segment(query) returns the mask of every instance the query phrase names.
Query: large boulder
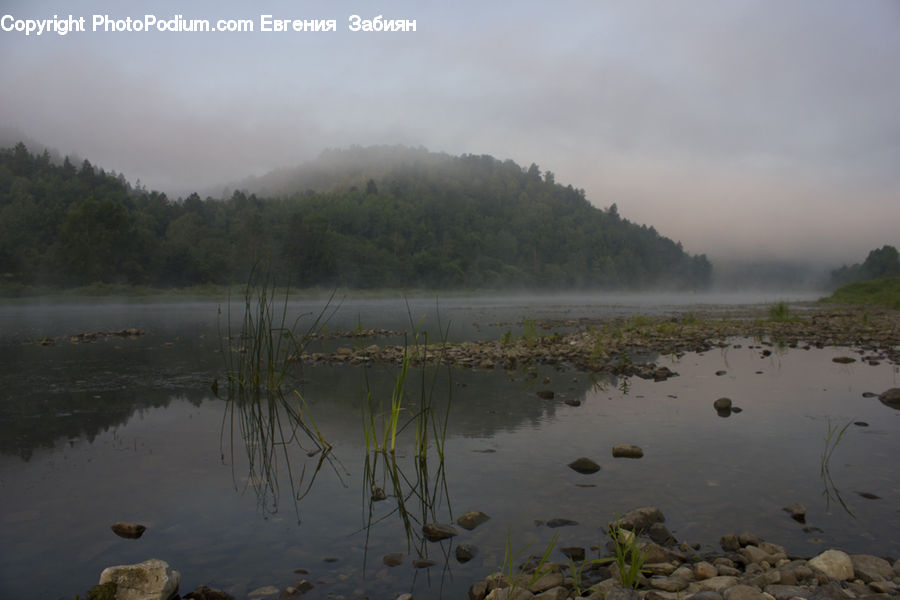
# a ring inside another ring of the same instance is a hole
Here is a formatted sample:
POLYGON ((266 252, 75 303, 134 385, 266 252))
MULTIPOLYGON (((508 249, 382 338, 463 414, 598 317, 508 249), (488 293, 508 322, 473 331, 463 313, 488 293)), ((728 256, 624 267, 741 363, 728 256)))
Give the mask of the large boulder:
POLYGON ((116 585, 116 600, 168 600, 177 593, 180 580, 180 573, 174 570, 164 561, 157 559, 150 559, 139 564, 112 566, 104 569, 100 576, 99 585, 111 582, 116 585))

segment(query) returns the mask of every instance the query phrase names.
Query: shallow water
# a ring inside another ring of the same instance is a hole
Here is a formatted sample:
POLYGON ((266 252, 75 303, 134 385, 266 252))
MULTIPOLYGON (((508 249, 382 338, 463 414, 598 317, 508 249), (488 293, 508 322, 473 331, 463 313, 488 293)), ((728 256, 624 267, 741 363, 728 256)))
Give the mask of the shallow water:
MULTIPOLYGON (((764 358, 755 340, 732 340, 738 347, 657 360, 680 374, 666 381, 595 379, 576 371, 540 367, 538 374, 441 370, 430 394, 439 410, 450 397, 443 466, 432 448, 425 463, 412 458, 412 430, 402 432, 394 462, 376 454, 375 481, 389 493, 385 501, 370 503, 361 407, 367 383, 375 398, 389 398, 396 369, 389 367, 316 366, 307 368, 299 388, 319 429, 334 447, 324 460, 307 438, 274 444, 251 426, 245 411, 214 396, 208 384, 222 373, 216 303, 0 306, 0 484, 0 596, 68 599, 94 585, 103 567, 161 557, 183 573, 182 593, 206 583, 241 596, 265 584, 282 588, 303 577, 317 585, 308 597, 391 597, 410 589, 418 597, 462 597, 471 583, 501 565, 507 534, 513 546, 540 552, 556 533, 559 546, 597 544, 607 521, 635 506, 659 505, 675 537, 713 551, 721 534, 748 530, 806 556, 835 545, 851 552, 900 556, 900 486, 895 475, 900 413, 863 394, 900 385, 895 365, 834 364, 833 356, 860 356, 845 348, 778 350, 764 358), (491 515, 491 520, 442 543, 423 542, 419 534, 422 520, 448 522, 473 508, 491 515), (22 341, 124 327, 144 328, 144 336, 42 346, 22 341), (820 472, 827 431, 854 421, 834 450, 826 477, 820 472), (149 528, 140 540, 119 539, 108 528, 117 520, 141 522, 149 528), (610 448, 616 443, 637 443, 646 453, 642 459, 613 459, 610 448), (595 459, 603 469, 582 476, 565 466, 580 455, 595 459), (808 533, 781 509, 795 501, 807 506, 808 533), (722 418, 711 406, 717 397, 728 396, 744 411, 722 418), (473 561, 460 565, 452 554, 459 543, 474 544, 480 551, 473 561), (536 523, 559 517, 578 521, 580 525, 555 529, 536 523), (380 560, 387 552, 403 552, 404 564, 389 569, 380 560), (416 571, 410 562, 423 554, 438 564, 416 571), (259 456, 268 449, 277 451, 268 474, 259 456), (536 396, 543 387, 557 392, 552 402, 536 396)), ((492 340, 525 318, 702 310, 703 303, 675 302, 666 305, 618 302, 460 298, 440 302, 441 323, 451 322, 451 338, 480 335, 492 340)), ((400 329, 432 310, 435 301, 394 302, 346 301, 329 325, 333 329, 361 326, 400 329)), ((414 411, 420 383, 418 371, 410 375, 410 408, 414 411)), ((300 314, 321 305, 311 302, 291 305, 300 314)))

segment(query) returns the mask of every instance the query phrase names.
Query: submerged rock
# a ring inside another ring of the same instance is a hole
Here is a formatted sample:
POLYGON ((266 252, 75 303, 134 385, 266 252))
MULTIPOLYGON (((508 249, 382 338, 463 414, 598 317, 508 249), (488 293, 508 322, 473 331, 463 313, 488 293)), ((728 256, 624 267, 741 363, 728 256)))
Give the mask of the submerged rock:
POLYGON ((456 529, 449 525, 433 523, 430 523, 423 526, 423 532, 429 541, 438 541, 458 535, 456 529))
POLYGON ((461 544, 456 547, 455 552, 456 559, 460 563, 466 563, 478 555, 478 549, 476 546, 469 544, 461 544))
POLYGON ((190 600, 234 600, 234 596, 222 590, 211 588, 205 585, 196 587, 193 591, 186 594, 183 598, 190 600))
POLYGON ((472 510, 457 518, 457 524, 468 530, 473 530, 474 528, 490 519, 489 515, 477 510, 472 510))
POLYGON ((793 519, 800 523, 805 523, 805 516, 807 511, 806 507, 801 504, 797 503, 793 503, 788 506, 783 508, 784 511, 788 512, 792 519, 793 519))

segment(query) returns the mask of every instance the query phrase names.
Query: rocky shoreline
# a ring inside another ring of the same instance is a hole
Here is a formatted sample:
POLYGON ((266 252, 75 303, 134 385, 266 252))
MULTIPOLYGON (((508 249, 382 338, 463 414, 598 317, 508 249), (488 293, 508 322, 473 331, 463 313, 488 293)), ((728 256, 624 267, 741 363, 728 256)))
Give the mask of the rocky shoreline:
MULTIPOLYGON (((842 308, 831 310, 809 310, 796 312, 789 320, 770 320, 761 312, 726 316, 711 314, 668 317, 637 316, 626 318, 592 319, 556 319, 532 322, 532 332, 514 338, 508 334, 500 340, 437 344, 341 346, 332 352, 305 352, 295 358, 305 363, 344 363, 354 365, 373 363, 401 363, 407 356, 413 365, 441 363, 465 368, 514 370, 524 364, 546 364, 586 371, 663 380, 676 374, 641 360, 642 355, 655 354, 680 356, 687 352, 702 352, 729 345, 729 340, 740 337, 757 339, 762 347, 778 346, 806 349, 829 346, 854 346, 860 357, 852 359, 874 364, 884 361, 900 365, 900 310, 842 308)), ((761 348, 763 354, 772 350, 761 348)))
POLYGON ((642 568, 631 586, 622 583, 628 579, 615 560, 615 543, 611 541, 599 552, 609 557, 604 561, 585 561, 586 548, 560 548, 570 559, 567 563, 542 562, 536 557, 512 573, 494 573, 469 587, 469 600, 565 600, 572 597, 593 600, 847 600, 859 598, 888 598, 900 595, 900 560, 864 554, 848 554, 839 549, 830 549, 810 558, 794 557, 783 546, 763 540, 750 533, 724 535, 720 541, 722 553, 698 553, 695 548, 685 543, 678 544, 663 523, 664 517, 657 507, 645 507, 630 511, 619 520, 618 526, 634 538, 628 539, 619 534, 617 543, 634 545, 643 560, 642 568))
MULTIPOLYGON (((750 533, 726 534, 720 538, 721 552, 698 552, 700 547, 678 542, 664 524, 665 518, 659 509, 651 506, 631 510, 609 526, 610 540, 602 547, 549 547, 542 556, 534 555, 521 564, 510 564, 468 587, 468 600, 825 600, 886 599, 900 596, 900 560, 866 554, 849 554, 835 547, 811 557, 792 556, 786 548, 750 533), (565 555, 567 562, 554 562, 547 557, 565 555), (595 552, 598 558, 588 557, 595 552)), ((181 575, 162 560, 151 559, 138 564, 106 568, 101 575, 100 584, 90 590, 87 600, 122 598, 133 600, 235 600, 230 593, 203 585, 181 597, 178 592, 181 575)), ((316 587, 303 578, 281 590, 273 587, 252 591, 249 598, 296 600, 316 587)), ((426 524, 423 529, 430 540, 437 541, 457 535, 452 525, 426 524)), ((381 595, 398 600, 414 600, 410 593, 381 595)), ((458 557, 465 544, 455 549, 458 557)), ((784 508, 796 513, 798 506, 784 508)))

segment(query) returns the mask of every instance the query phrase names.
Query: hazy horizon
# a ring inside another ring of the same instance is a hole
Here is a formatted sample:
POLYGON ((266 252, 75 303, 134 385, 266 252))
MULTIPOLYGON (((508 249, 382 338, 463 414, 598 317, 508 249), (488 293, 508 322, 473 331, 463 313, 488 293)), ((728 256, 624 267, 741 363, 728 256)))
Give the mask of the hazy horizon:
POLYGON ((446 6, 394 1, 390 5, 274 2, 256 8, 229 2, 156 2, 137 9, 99 0, 78 3, 12 0, 0 12, 9 31, 0 31, 0 76, 5 92, 0 111, 0 128, 13 129, 64 154, 78 155, 144 186, 173 194, 220 188, 250 176, 305 163, 329 148, 400 144, 453 154, 485 154, 554 172, 558 183, 585 189, 588 200, 600 208, 615 203, 624 218, 652 226, 693 253, 705 253, 713 260, 780 260, 834 266, 862 261, 869 250, 888 244, 899 246, 900 199, 900 74, 894 64, 900 53, 900 4, 887 0, 858 3, 811 0, 775 4, 747 0, 664 2, 520 3, 513 8, 464 2, 446 6), (249 19, 255 32, 91 32, 94 14, 113 18, 249 19), (278 18, 335 19, 336 32, 259 32, 265 13, 278 18), (27 36, 14 27, 26 19, 54 19, 85 17, 88 30, 27 36), (350 32, 347 17, 415 19, 415 32, 350 32))

